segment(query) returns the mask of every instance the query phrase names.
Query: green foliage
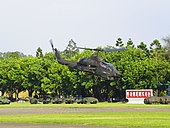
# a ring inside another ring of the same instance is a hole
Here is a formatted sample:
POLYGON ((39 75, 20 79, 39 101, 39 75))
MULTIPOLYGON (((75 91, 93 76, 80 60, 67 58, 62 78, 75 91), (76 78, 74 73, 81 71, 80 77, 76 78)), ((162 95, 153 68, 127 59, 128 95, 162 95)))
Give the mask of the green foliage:
POLYGON ((123 42, 121 38, 118 38, 116 42, 116 46, 121 47, 125 46, 124 45, 123 42))
POLYGON ((159 41, 160 40, 155 39, 150 45, 150 48, 151 50, 156 49, 154 50, 162 49, 162 47, 159 41))
MULTIPOLYGON (((75 96, 77 95, 85 97, 97 97, 100 101, 104 101, 111 97, 123 97, 125 89, 140 89, 151 88, 156 90, 160 87, 160 83, 166 83, 170 82, 170 67, 169 58, 166 56, 169 55, 168 51, 170 51, 169 47, 163 48, 158 40, 154 40, 150 45, 151 49, 149 51, 146 45, 142 42, 135 48, 134 44, 131 39, 129 39, 126 46, 124 46, 122 39, 118 38, 116 42, 116 46, 123 47, 127 47, 127 50, 119 52, 111 53, 107 53, 100 52, 99 54, 103 59, 112 64, 117 68, 122 75, 122 79, 116 79, 113 81, 108 81, 101 78, 72 69, 70 69, 66 66, 60 64, 55 60, 55 56, 50 52, 43 55, 41 48, 37 48, 36 57, 31 56, 23 57, 22 54, 14 57, 10 54, 4 58, 4 53, 0 53, 0 90, 4 95, 5 91, 10 97, 14 96, 11 94, 16 94, 17 98, 18 93, 22 91, 28 90, 30 98, 34 92, 38 92, 39 97, 41 95, 49 94, 60 97, 61 96, 67 97, 71 95, 75 96)), ((71 40, 67 48, 63 53, 65 59, 77 62, 79 58, 90 57, 93 51, 85 50, 81 52, 74 48, 77 44, 71 40)), ((105 48, 114 48, 114 46, 108 46, 105 48)))
POLYGON ((129 40, 127 42, 127 46, 129 46, 134 47, 134 46, 133 42, 131 38, 129 38, 129 40))
POLYGON ((42 49, 39 47, 36 52, 36 57, 40 57, 39 58, 43 57, 42 49))
POLYGON ((0 104, 10 104, 10 100, 6 97, 2 96, 0 96, 0 104))
POLYGON ((79 51, 79 49, 77 47, 75 42, 71 39, 69 42, 68 46, 66 48, 62 53, 67 57, 70 58, 68 57, 72 57, 76 55, 79 51))
POLYGON ((165 44, 164 48, 165 52, 165 57, 169 62, 170 60, 170 36, 168 36, 162 39, 163 40, 165 44))
POLYGON ((6 52, 4 53, 0 52, 0 58, 16 58, 25 57, 27 56, 22 53, 17 51, 15 52, 6 52))

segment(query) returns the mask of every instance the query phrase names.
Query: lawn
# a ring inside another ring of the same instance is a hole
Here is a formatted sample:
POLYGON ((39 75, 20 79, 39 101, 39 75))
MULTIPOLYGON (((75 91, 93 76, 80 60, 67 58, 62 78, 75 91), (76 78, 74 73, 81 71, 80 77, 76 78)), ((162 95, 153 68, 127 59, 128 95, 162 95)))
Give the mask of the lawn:
MULTIPOLYGON (((9 115, 0 115, 0 122, 14 122, 31 123, 52 124, 79 124, 86 125, 105 126, 116 126, 141 127, 146 127, 151 128, 149 127, 165 128, 169 128, 170 126, 170 112, 163 111, 159 112, 151 112, 153 111, 147 112, 140 112, 137 111, 133 112, 101 112, 81 113, 74 113, 54 114, 29 114, 9 115)), ((1 105, 0 108, 1 109, 5 108, 3 107, 16 108, 14 107, 20 108, 24 107, 28 108, 33 107, 42 107, 40 108, 47 107, 56 107, 56 109, 59 107, 66 107, 75 108, 79 107, 90 108, 88 107, 95 108, 105 107, 118 108, 165 108, 169 108, 170 110, 170 105, 141 105, 113 103, 105 103, 80 105, 76 104, 70 104, 72 105, 64 104, 57 105, 49 104, 43 104, 31 105, 28 103, 13 103, 10 105, 1 105)))

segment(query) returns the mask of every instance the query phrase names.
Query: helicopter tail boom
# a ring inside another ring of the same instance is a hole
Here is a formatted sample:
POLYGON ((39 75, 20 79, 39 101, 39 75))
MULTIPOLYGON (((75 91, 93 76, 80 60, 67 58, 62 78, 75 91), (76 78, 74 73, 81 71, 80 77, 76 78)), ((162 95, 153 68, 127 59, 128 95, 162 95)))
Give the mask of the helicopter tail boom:
POLYGON ((55 55, 57 58, 57 60, 61 60, 62 59, 60 54, 58 50, 56 48, 55 49, 53 44, 51 39, 50 41, 52 49, 55 54, 55 55))
POLYGON ((54 48, 54 44, 53 46, 52 40, 50 40, 51 46, 54 53, 57 59, 58 63, 65 65, 66 65, 71 68, 74 68, 78 65, 76 64, 78 63, 74 62, 67 60, 62 59, 62 58, 59 51, 56 49, 58 48, 54 48))

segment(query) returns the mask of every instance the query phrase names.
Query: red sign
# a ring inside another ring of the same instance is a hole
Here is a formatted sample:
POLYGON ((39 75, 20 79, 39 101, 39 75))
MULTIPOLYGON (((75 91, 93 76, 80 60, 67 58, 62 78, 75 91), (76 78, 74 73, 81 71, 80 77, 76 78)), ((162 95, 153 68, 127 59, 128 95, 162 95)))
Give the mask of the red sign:
POLYGON ((126 90, 126 98, 146 98, 153 95, 153 90, 151 89, 147 89, 145 90, 126 90))

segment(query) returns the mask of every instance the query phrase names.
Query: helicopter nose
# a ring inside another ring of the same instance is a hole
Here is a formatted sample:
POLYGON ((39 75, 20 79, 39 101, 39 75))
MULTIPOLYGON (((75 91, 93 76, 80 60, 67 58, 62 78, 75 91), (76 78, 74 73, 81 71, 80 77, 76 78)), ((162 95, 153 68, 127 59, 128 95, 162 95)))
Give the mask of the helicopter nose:
POLYGON ((116 74, 116 78, 121 78, 122 77, 121 73, 117 71, 116 74))
POLYGON ((117 78, 121 78, 123 76, 121 74, 117 74, 117 78))

